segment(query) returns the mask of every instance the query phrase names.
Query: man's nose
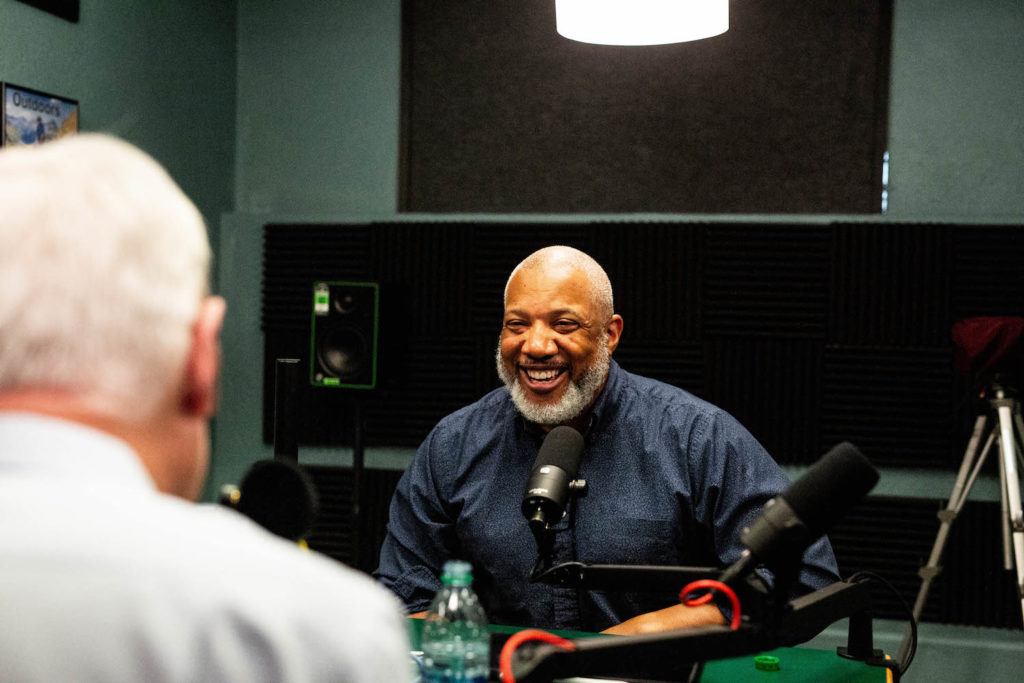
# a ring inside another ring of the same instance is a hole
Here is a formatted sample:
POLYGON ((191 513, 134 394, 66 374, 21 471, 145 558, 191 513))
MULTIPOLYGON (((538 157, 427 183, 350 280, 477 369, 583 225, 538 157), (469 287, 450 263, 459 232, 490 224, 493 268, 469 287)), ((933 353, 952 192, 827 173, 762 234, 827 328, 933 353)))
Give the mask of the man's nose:
POLYGON ((523 346, 523 352, 532 357, 542 357, 551 356, 557 354, 558 350, 552 330, 541 324, 536 324, 530 328, 523 346))

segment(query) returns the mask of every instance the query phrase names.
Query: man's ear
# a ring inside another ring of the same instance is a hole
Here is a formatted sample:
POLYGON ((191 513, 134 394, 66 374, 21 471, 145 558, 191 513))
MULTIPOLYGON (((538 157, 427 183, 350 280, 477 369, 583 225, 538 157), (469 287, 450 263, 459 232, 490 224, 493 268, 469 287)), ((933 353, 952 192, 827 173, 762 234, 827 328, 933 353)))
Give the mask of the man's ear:
POLYGON ((620 340, 623 327, 623 320, 621 316, 617 314, 613 314, 606 327, 608 350, 611 355, 616 349, 620 340))
POLYGON ((217 391, 221 360, 220 333, 226 309, 226 302, 221 296, 210 296, 203 301, 192 331, 191 347, 185 369, 183 400, 182 410, 189 416, 208 418, 214 415, 217 405, 217 391))

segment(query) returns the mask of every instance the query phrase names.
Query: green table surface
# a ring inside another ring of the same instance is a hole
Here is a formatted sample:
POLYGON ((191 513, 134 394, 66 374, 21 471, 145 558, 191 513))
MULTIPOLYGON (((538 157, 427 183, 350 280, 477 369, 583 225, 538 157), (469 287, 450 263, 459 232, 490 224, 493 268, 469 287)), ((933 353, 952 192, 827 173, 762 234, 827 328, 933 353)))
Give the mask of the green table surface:
MULTIPOLYGON (((766 683, 783 683, 813 681, 841 681, 845 683, 881 683, 887 680, 886 669, 838 657, 835 651, 796 647, 792 648, 781 648, 760 654, 775 656, 779 661, 779 669, 775 671, 763 671, 756 668, 754 654, 706 662, 701 679, 701 683, 733 683, 747 681, 766 683)), ((419 650, 423 624, 423 619, 408 618, 407 629, 413 650, 419 650)), ((587 632, 554 630, 550 632, 565 638, 573 639, 593 637, 617 637, 587 632)), ((489 630, 493 633, 511 634, 520 631, 522 627, 490 625, 489 630)))

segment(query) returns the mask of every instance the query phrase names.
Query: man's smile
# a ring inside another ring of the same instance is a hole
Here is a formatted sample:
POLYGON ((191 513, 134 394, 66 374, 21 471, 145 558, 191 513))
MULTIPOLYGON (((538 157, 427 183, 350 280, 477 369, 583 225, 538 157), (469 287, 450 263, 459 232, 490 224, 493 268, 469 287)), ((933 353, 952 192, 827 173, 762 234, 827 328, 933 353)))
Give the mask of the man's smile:
POLYGON ((547 393, 553 390, 561 384, 563 380, 568 378, 568 366, 529 366, 519 365, 520 377, 524 386, 534 392, 541 393, 547 393))

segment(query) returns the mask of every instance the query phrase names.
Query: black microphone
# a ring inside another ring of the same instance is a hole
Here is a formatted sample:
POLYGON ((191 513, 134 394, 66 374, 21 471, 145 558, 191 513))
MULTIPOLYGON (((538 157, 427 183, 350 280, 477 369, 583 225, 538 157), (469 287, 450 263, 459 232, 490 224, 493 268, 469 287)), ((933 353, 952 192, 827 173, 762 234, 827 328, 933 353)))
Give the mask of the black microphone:
POLYGON ((243 477, 241 484, 234 490, 222 495, 221 502, 251 519, 268 531, 289 540, 297 541, 303 538, 313 527, 319 511, 319 499, 315 485, 310 476, 297 464, 290 459, 275 458, 255 462, 243 477))
POLYGON ((576 477, 584 445, 583 436, 570 426, 557 426, 548 433, 541 446, 524 493, 521 509, 536 537, 561 518, 569 494, 570 484, 576 477))
POLYGON ((720 579, 725 584, 747 575, 759 561, 770 567, 780 561, 798 561, 804 550, 821 536, 861 500, 879 480, 879 473, 856 447, 847 441, 835 446, 808 469, 806 473, 779 495, 768 501, 758 519, 750 526, 743 529, 741 539, 746 547, 740 559, 724 571, 720 579))

